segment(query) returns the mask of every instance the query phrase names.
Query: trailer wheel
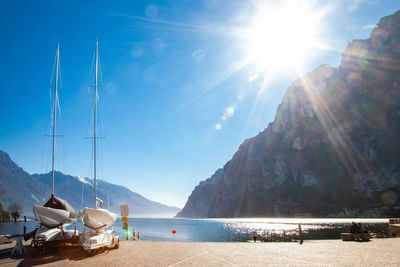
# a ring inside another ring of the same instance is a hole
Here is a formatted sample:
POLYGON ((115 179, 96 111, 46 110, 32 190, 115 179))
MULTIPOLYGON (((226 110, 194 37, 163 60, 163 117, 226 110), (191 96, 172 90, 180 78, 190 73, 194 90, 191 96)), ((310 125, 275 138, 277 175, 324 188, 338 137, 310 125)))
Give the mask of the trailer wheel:
POLYGON ((91 257, 96 255, 96 250, 89 250, 88 253, 90 257, 91 255, 91 257))

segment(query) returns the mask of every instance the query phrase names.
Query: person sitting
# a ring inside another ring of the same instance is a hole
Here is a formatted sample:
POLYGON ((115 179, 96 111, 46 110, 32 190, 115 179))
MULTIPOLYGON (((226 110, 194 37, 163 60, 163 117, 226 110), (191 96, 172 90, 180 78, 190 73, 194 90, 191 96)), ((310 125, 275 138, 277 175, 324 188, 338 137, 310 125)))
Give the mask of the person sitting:
POLYGON ((359 223, 357 224, 359 231, 359 233, 363 233, 364 231, 362 225, 361 227, 361 223, 359 223))
POLYGON ((361 223, 358 223, 359 233, 368 233, 368 232, 366 228, 362 227, 361 223))
POLYGON ((350 229, 350 233, 354 234, 358 232, 357 229, 358 231, 357 227, 358 228, 356 224, 354 223, 356 222, 352 222, 351 228, 350 229))
POLYGON ((255 243, 256 242, 257 236, 257 235, 256 231, 253 231, 252 239, 255 243))

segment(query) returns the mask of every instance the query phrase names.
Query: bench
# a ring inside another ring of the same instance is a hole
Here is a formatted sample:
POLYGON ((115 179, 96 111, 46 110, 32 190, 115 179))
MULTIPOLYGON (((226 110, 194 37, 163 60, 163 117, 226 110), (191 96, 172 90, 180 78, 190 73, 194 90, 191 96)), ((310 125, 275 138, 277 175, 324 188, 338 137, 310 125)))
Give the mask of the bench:
POLYGON ((341 233, 341 239, 344 241, 369 241, 371 239, 371 235, 368 233, 354 233, 356 234, 350 233, 341 233))

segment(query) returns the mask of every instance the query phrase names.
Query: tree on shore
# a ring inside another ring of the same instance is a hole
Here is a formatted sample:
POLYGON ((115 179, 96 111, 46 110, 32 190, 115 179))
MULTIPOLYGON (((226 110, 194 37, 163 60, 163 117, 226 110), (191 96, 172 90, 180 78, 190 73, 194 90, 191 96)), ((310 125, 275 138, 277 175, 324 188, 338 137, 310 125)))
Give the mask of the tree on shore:
POLYGON ((17 217, 18 219, 21 215, 23 211, 23 209, 21 205, 15 202, 14 202, 8 206, 8 211, 13 218, 15 223, 17 221, 17 217))
POLYGON ((0 222, 10 221, 9 220, 9 213, 5 210, 3 208, 1 202, 0 204, 0 222))
MULTIPOLYGON (((0 222, 9 221, 9 215, 8 211, 4 210, 2 205, 0 201, 0 222)), ((1 199, 6 195, 6 191, 4 189, 0 189, 0 199, 1 199)))

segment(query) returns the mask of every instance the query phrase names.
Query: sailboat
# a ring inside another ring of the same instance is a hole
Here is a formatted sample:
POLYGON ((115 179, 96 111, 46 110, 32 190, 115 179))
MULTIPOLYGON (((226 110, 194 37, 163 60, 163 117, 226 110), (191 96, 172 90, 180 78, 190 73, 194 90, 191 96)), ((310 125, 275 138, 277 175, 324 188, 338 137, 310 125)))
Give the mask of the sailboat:
POLYGON ((50 199, 42 206, 37 205, 33 206, 33 211, 36 217, 40 222, 43 227, 36 235, 37 236, 47 231, 47 235, 45 234, 44 238, 45 240, 58 238, 60 233, 61 229, 59 231, 55 228, 61 228, 63 225, 72 223, 78 218, 78 214, 71 206, 66 200, 60 198, 55 196, 54 189, 55 163, 55 148, 56 126, 57 100, 58 97, 57 92, 58 88, 59 66, 59 43, 57 47, 56 58, 56 66, 54 94, 53 116, 52 139, 53 137, 52 156, 52 193, 50 199))
POLYGON ((93 140, 94 158, 93 162, 94 180, 94 207, 92 208, 87 207, 80 211, 80 217, 85 227, 93 230, 96 232, 84 232, 81 236, 80 242, 83 248, 91 254, 97 249, 103 247, 118 247, 119 243, 119 237, 115 236, 113 231, 104 229, 111 226, 115 223, 117 216, 116 214, 102 208, 103 201, 97 197, 96 184, 96 144, 97 138, 96 134, 97 126, 97 102, 98 94, 97 90, 98 86, 98 67, 99 63, 98 56, 98 41, 96 41, 95 64, 95 80, 94 111, 94 133, 93 140))

